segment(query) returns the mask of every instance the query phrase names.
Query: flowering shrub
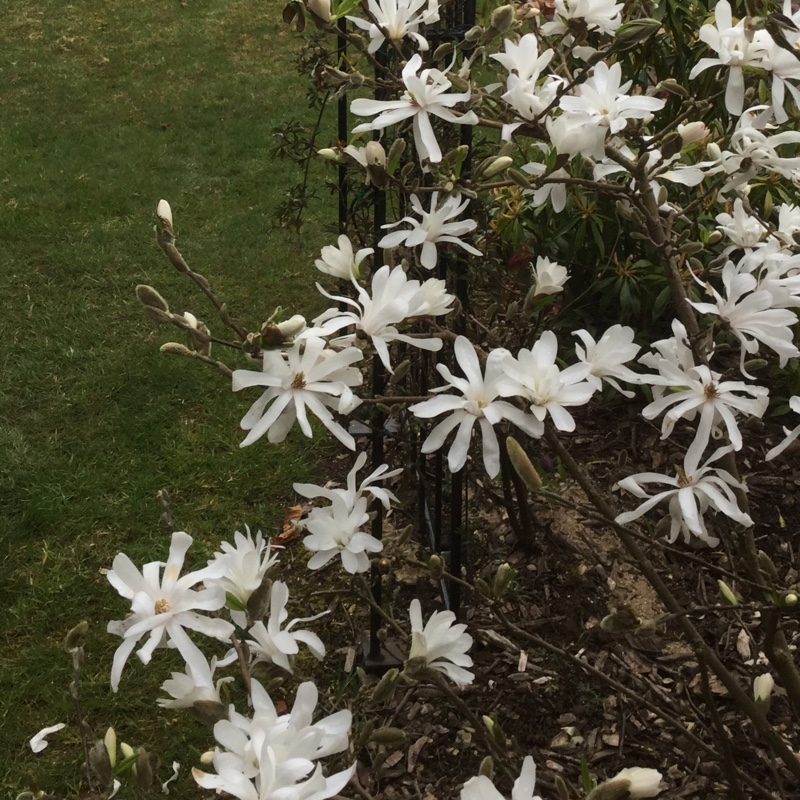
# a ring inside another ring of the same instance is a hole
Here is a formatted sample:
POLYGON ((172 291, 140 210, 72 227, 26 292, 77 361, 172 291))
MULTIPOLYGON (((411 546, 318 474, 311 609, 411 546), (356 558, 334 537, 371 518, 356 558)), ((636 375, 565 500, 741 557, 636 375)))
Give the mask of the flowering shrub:
MULTIPOLYGON (((547 486, 527 453, 545 446, 581 488, 577 511, 608 526, 668 612, 660 620, 628 620, 616 611, 603 620, 604 631, 648 633, 671 624, 691 646, 707 685, 723 687, 759 748, 767 748, 776 791, 787 796, 780 781, 800 781, 797 742, 770 724, 767 713, 774 672, 795 718, 800 712, 800 676, 788 637, 798 587, 781 578, 768 554, 758 549, 747 494, 746 427, 765 417, 782 369, 798 358, 796 309, 800 306, 800 212, 792 201, 800 173, 798 17, 787 0, 781 15, 738 17, 727 0, 710 7, 670 3, 658 19, 642 18, 634 7, 598 0, 500 6, 456 42, 433 44, 439 4, 391 0, 362 4, 294 1, 295 9, 349 48, 349 58, 319 67, 318 74, 338 96, 352 89, 374 89, 381 97, 350 99, 352 115, 371 119, 352 128, 353 140, 320 151, 323 157, 358 168, 395 214, 383 233, 352 228, 322 250, 316 264, 340 289, 317 287, 333 304, 308 326, 302 314, 266 321, 258 332, 243 331, 178 251, 170 206, 159 202, 159 244, 173 264, 202 287, 234 337, 215 338, 195 314, 176 315, 154 288, 138 287, 148 317, 186 332, 190 346, 169 342, 161 349, 211 364, 231 378, 234 392, 258 386, 264 391, 242 418, 245 447, 263 437, 280 444, 296 424, 307 438, 316 435, 308 411, 351 452, 359 447, 348 418, 379 402, 406 430, 425 429, 422 454, 440 451, 454 431, 446 462, 454 474, 481 464, 521 531, 531 502, 570 503, 547 486), (759 674, 752 697, 667 584, 652 540, 726 550, 719 591, 736 614, 758 614, 765 627, 750 626, 771 672, 759 674), (599 488, 562 441, 602 391, 661 424, 661 436, 680 452, 674 472, 623 473, 599 488), (441 354, 435 369, 447 384, 419 394, 369 397, 362 367, 383 365, 400 391, 426 363, 420 351, 441 354), (641 309, 648 280, 659 291, 637 329, 581 304, 582 293, 604 290, 605 306, 641 309), (457 257, 485 295, 466 308, 445 267, 457 257), (456 125, 473 127, 484 159, 467 167, 468 146, 456 146, 456 125), (210 356, 212 339, 250 361, 233 369, 210 356), (632 522, 663 515, 643 548, 632 522), (618 265, 613 281, 582 262, 587 256, 618 265), (500 268, 511 247, 525 277, 500 268), (671 336, 663 339, 656 306, 671 316, 671 336), (583 309, 586 328, 569 323, 583 309), (361 132, 383 138, 364 145, 361 132), (669 488, 649 495, 651 483, 669 488), (629 495, 644 501, 632 510, 629 495)), ((289 619, 289 583, 268 577, 277 560, 262 537, 246 535, 224 546, 206 567, 179 577, 192 538, 175 532, 167 562, 136 568, 124 554, 115 559, 108 581, 131 605, 129 617, 108 627, 122 639, 110 673, 114 691, 132 651, 147 665, 160 645, 177 649, 187 666, 164 683, 169 708, 189 707, 215 721, 216 749, 206 759, 215 771, 193 770, 198 785, 246 800, 326 798, 340 793, 356 771, 349 709, 313 720, 319 692, 311 682, 300 683, 292 711, 284 714, 249 668, 267 662, 291 674, 304 651, 321 660, 327 648, 310 625, 322 615, 289 619), (213 680, 215 669, 237 662, 253 708, 247 717, 225 702, 226 678, 213 680), (209 662, 189 632, 232 644, 233 651, 209 662), (349 766, 332 773, 326 759, 346 751, 349 766)), ((370 570, 372 554, 394 557, 371 529, 370 504, 388 511, 398 499, 385 483, 401 471, 381 462, 359 485, 356 476, 368 459, 361 452, 343 488, 295 484, 296 493, 317 503, 299 523, 312 570, 340 564, 375 607, 360 574, 370 570)), ((469 652, 474 640, 451 611, 434 611, 424 625, 421 600, 414 598, 406 621, 388 620, 407 641, 405 664, 371 687, 371 700, 386 700, 399 680, 430 683, 471 719, 475 715, 456 690, 477 682, 469 652)), ((731 757, 728 726, 711 706, 697 710, 695 745, 719 762, 732 796, 773 796, 731 757)), ((509 769, 508 739, 497 722, 486 716, 481 734, 515 800, 538 800, 534 759, 526 754, 520 772, 509 769)), ((652 768, 627 768, 604 782, 582 781, 588 798, 655 797, 662 789, 663 774, 652 768)), ((513 570, 504 564, 491 584, 481 575, 471 584, 508 632, 539 648, 553 647, 508 619, 501 602, 514 584, 513 570)), ((462 800, 497 800, 492 761, 463 783, 462 800)), ((764 455, 775 460, 799 437, 798 426, 764 455)), ((590 671, 582 659, 560 650, 561 659, 590 671)), ((430 572, 440 578, 446 566, 437 555, 430 572)), ((787 408, 800 414, 800 397, 792 395, 787 408)), ((560 777, 559 796, 575 796, 560 777)), ((376 742, 397 739, 389 727, 376 742)))

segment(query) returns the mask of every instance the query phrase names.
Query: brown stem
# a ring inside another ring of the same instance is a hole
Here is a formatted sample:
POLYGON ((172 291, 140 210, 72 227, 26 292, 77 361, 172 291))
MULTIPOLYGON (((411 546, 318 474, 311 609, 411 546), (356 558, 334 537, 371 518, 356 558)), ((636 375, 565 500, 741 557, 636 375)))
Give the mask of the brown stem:
POLYGON ((251 678, 246 656, 244 649, 238 640, 235 634, 231 634, 231 641, 233 646, 237 653, 240 669, 248 696, 252 697, 252 689, 251 678))

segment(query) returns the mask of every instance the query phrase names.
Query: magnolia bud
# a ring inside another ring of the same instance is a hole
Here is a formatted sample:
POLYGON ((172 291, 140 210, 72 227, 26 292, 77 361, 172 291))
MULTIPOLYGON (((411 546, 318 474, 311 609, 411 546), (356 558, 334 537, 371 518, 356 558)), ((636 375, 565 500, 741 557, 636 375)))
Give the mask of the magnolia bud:
POLYGON ((541 478, 525 452, 521 446, 514 438, 509 436, 506 440, 506 449, 514 469, 530 491, 535 494, 542 486, 541 478))
POLYGON ((174 342, 169 342, 164 344, 160 348, 160 352, 167 354, 190 356, 192 356, 192 351, 183 344, 174 342))
POLYGON ((677 125, 677 131, 683 142, 684 147, 702 141, 712 133, 702 121, 695 121, 677 125))
POLYGON ((153 308, 165 312, 169 312, 169 307, 167 302, 154 288, 147 285, 141 284, 136 286, 135 290, 137 298, 145 307, 153 308))
POLYGON ((784 605, 788 607, 793 607, 797 605, 798 601, 798 596, 795 592, 790 592, 785 595, 783 599, 784 605))
POLYGON ((483 177, 490 178, 504 171, 513 163, 513 159, 508 156, 495 158, 483 172, 483 177))
POLYGON ((721 158, 721 151, 718 145, 713 142, 709 142, 706 146, 706 153, 709 159, 715 161, 719 161, 721 158))
POLYGON ((501 599, 517 575, 517 571, 507 563, 503 563, 498 568, 493 581, 492 592, 495 598, 501 599))
POLYGON ((318 18, 325 22, 331 22, 331 5, 330 0, 307 0, 308 9, 318 18))
POLYGON ((387 700, 392 696, 400 674, 398 668, 392 668, 385 673, 373 690, 370 699, 374 702, 382 702, 387 700))
POLYGON ((152 786, 153 780, 153 770, 150 757, 144 747, 139 748, 135 767, 135 771, 138 785, 143 792, 148 792, 152 786))
POLYGON ((721 595, 731 606, 738 606, 739 602, 732 590, 724 581, 718 579, 718 587, 721 595))
POLYGON ((468 30, 464 35, 464 41, 469 43, 473 43, 478 41, 482 37, 483 33, 483 27, 476 25, 468 30))
POLYGON ((660 22, 654 19, 648 18, 640 18, 624 24, 619 27, 616 33, 614 44, 615 49, 620 50, 630 49, 648 38, 659 30, 661 26, 660 22))
POLYGON ((689 96, 687 90, 674 79, 669 78, 660 82, 656 87, 656 92, 664 91, 684 98, 689 96))
POLYGON ((765 704, 769 701, 771 695, 774 687, 774 680, 770 673, 765 673, 756 677, 753 682, 753 692, 756 703, 765 704))
POLYGON ((510 29, 515 21, 515 7, 509 4, 496 8, 491 15, 491 27, 501 33, 510 29))
POLYGON ((370 140, 365 147, 365 153, 367 165, 385 166, 387 162, 387 156, 384 147, 376 140, 370 140))
POLYGON ((169 312, 165 312, 157 308, 149 306, 144 306, 144 310, 145 316, 154 321, 163 324, 172 322, 172 316, 169 312))
POLYGON ((331 148, 324 148, 317 151, 318 155, 328 160, 335 161, 340 161, 340 154, 335 150, 331 148))
POLYGON ((759 550, 757 555, 758 565, 763 575, 770 580, 773 584, 779 582, 779 577, 777 569, 772 560, 763 550, 759 550))
POLYGON ((201 764, 206 765, 210 765, 213 763, 214 751, 210 750, 204 752, 200 757, 201 764))
POLYGON ((109 727, 104 738, 104 745, 108 754, 112 769, 116 764, 117 744, 116 734, 113 727, 109 727))
POLYGON ((90 750, 88 758, 91 771, 95 775, 102 786, 106 787, 111 785, 113 778, 112 764, 104 742, 98 740, 90 750))
POLYGON ((430 555, 428 565, 431 576, 435 581, 441 578, 444 570, 444 563, 441 557, 436 554, 430 555))
POLYGON ((68 653, 74 649, 82 646, 83 641, 88 631, 89 623, 86 621, 82 621, 72 628, 65 637, 63 645, 65 651, 68 653))
POLYGON ((173 234, 173 219, 170 205, 166 200, 162 199, 158 202, 157 211, 157 215, 163 227, 173 234))
POLYGON ((371 741, 377 744, 390 745, 400 745, 404 743, 406 739, 406 735, 401 729, 393 727, 383 727, 374 731, 371 736, 371 741))
POLYGON ((119 746, 123 754, 124 758, 129 758, 133 756, 135 751, 133 749, 129 744, 122 742, 119 746))

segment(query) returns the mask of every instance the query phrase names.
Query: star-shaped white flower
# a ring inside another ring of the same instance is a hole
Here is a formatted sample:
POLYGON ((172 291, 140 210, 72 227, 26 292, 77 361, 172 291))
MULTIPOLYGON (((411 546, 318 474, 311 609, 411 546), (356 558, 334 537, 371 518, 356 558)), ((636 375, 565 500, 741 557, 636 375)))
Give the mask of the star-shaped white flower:
POLYGON ((337 439, 350 449, 355 450, 355 440, 334 418, 329 408, 341 414, 348 414, 361 403, 360 399, 354 396, 351 387, 360 385, 363 379, 361 371, 350 366, 362 358, 361 352, 353 346, 339 352, 326 349, 326 341, 316 336, 306 335, 284 354, 274 351, 263 351, 263 371, 237 370, 233 373, 233 392, 254 386, 267 386, 267 390, 251 407, 241 422, 241 428, 250 431, 240 446, 248 446, 267 433, 269 442, 283 442, 296 419, 306 437, 312 438, 313 434, 306 411, 311 411, 337 439))
POLYGON ((471 219, 448 222, 460 216, 469 204, 469 198, 462 202, 460 194, 449 195, 438 208, 438 192, 433 192, 431 196, 430 211, 425 211, 417 195, 413 194, 410 197, 412 207, 421 219, 407 216, 395 223, 384 225, 387 230, 407 222, 412 226, 411 230, 396 231, 386 235, 379 241, 378 246, 384 248, 393 248, 403 244, 409 248, 421 245, 420 264, 427 269, 432 269, 436 266, 438 258, 436 243, 450 243, 455 244, 473 255, 483 255, 479 250, 458 238, 476 229, 477 223, 471 219))
MULTIPOLYGON (((371 294, 363 287, 354 282, 359 301, 343 296, 330 294, 317 284, 318 290, 327 297, 341 305, 352 307, 353 311, 342 311, 338 308, 329 309, 314 320, 315 328, 305 332, 303 336, 327 336, 349 326, 353 326, 368 336, 381 360, 388 370, 392 371, 388 345, 398 340, 415 347, 432 351, 441 350, 442 342, 438 337, 424 338, 411 337, 399 332, 396 325, 414 316, 429 315, 440 315, 448 312, 454 297, 444 292, 444 282, 437 279, 431 279, 421 284, 416 280, 409 280, 402 266, 398 266, 393 269, 386 265, 372 275, 371 294)), ((354 341, 354 334, 336 339, 335 345, 345 345, 354 341)))
MULTIPOLYGON (((536 778, 536 768, 532 756, 525 756, 520 774, 513 786, 510 800, 542 800, 538 795, 534 795, 536 778)), ((460 800, 506 800, 496 788, 490 778, 482 775, 470 779, 464 785, 461 791, 460 800)))
POLYGON ((469 91, 461 93, 447 93, 453 84, 441 70, 431 68, 420 71, 422 64, 421 55, 415 54, 401 71, 406 90, 399 100, 382 101, 360 98, 353 100, 350 107, 352 113, 358 116, 378 116, 371 122, 361 124, 354 129, 354 133, 373 130, 380 130, 412 117, 415 144, 421 160, 437 163, 442 160, 442 153, 433 130, 429 114, 454 124, 475 125, 480 120, 472 110, 459 114, 452 110, 457 104, 469 101, 471 96, 469 91))
POLYGON ((422 445, 422 453, 429 453, 440 449, 453 429, 458 429, 448 455, 448 466, 452 472, 458 472, 466 463, 473 427, 477 423, 481 431, 484 467, 491 478, 500 472, 499 445, 493 426, 505 418, 533 437, 541 437, 544 431, 543 423, 532 415, 525 413, 508 402, 499 399, 498 380, 504 375, 504 362, 511 353, 501 348, 491 351, 486 359, 485 374, 482 374, 477 354, 469 339, 459 335, 454 346, 455 356, 463 376, 453 375, 445 365, 438 364, 437 369, 447 382, 447 386, 437 388, 433 392, 443 392, 453 388, 462 394, 441 394, 436 397, 410 406, 409 411, 419 418, 429 418, 448 413, 447 418, 434 427, 422 445))
POLYGON ((148 664, 156 647, 165 642, 177 648, 187 665, 200 674, 207 665, 205 657, 186 632, 185 628, 222 640, 230 639, 235 627, 225 620, 209 618, 198 612, 219 610, 225 603, 225 591, 220 587, 196 589, 197 584, 222 574, 218 564, 179 577, 192 538, 184 532, 173 533, 167 562, 152 562, 144 565, 140 573, 126 554, 118 554, 113 561, 113 568, 107 575, 108 580, 121 596, 131 600, 131 613, 125 620, 109 622, 108 631, 124 637, 114 656, 111 674, 111 689, 117 691, 123 667, 141 638, 147 636, 148 640, 137 653, 143 663, 148 664))
POLYGON ((420 600, 414 598, 410 607, 410 618, 412 634, 412 642, 409 654, 409 660, 418 658, 424 659, 428 667, 443 673, 458 686, 463 686, 473 682, 475 675, 466 668, 472 666, 472 659, 466 653, 472 645, 473 639, 466 631, 466 624, 454 624, 456 620, 455 613, 448 611, 434 612, 427 623, 423 626, 420 600))
POLYGON ((505 375, 497 380, 501 396, 520 396, 530 403, 530 412, 542 422, 549 413, 557 429, 568 432, 575 429, 575 421, 565 408, 586 404, 596 389, 587 379, 592 370, 589 363, 578 363, 561 370, 556 364, 558 344, 556 336, 552 331, 545 331, 530 350, 520 349, 517 359, 507 355, 503 365, 505 375))
POLYGON ((701 26, 698 37, 719 55, 713 58, 702 58, 691 70, 689 78, 692 79, 705 70, 713 66, 725 66, 729 67, 725 98, 726 107, 729 113, 736 116, 742 115, 745 89, 742 66, 762 66, 763 46, 747 34, 744 18, 734 25, 732 21, 732 12, 728 0, 719 0, 715 7, 714 14, 715 25, 707 24, 701 26))
POLYGON ((367 460, 367 454, 363 452, 358 455, 353 468, 348 474, 346 488, 328 488, 311 484, 294 483, 295 492, 312 500, 321 497, 329 500, 331 505, 323 507, 314 507, 299 525, 311 534, 303 539, 303 544, 315 554, 307 564, 311 570, 319 569, 335 557, 340 556, 345 570, 352 574, 368 571, 369 567, 369 553, 380 552, 383 548, 383 543, 362 529, 370 520, 368 509, 369 496, 380 501, 387 510, 397 499, 391 491, 373 484, 395 477, 402 469, 390 470, 385 463, 375 470, 356 487, 356 476, 367 460))
POLYGON ((347 236, 341 234, 338 238, 338 247, 330 245, 321 248, 321 258, 316 260, 315 264, 319 270, 334 277, 348 281, 360 277, 360 266, 363 260, 374 252, 374 248, 363 248, 354 253, 352 244, 347 236))
POLYGON ((272 700, 258 681, 253 679, 251 696, 253 708, 253 718, 244 717, 231 708, 228 720, 223 720, 214 725, 214 735, 221 747, 215 749, 212 761, 216 774, 193 768, 193 776, 201 787, 226 793, 241 800, 268 800, 273 797, 288 800, 324 800, 340 793, 351 777, 355 766, 326 778, 318 759, 347 750, 352 716, 350 710, 339 711, 312 724, 313 715, 318 701, 318 691, 312 682, 304 682, 298 688, 291 713, 279 715, 272 700))
POLYGON ((326 611, 311 617, 294 619, 284 626, 289 617, 286 608, 289 597, 288 585, 276 580, 272 585, 269 619, 266 627, 262 621, 257 622, 247 631, 252 638, 247 640, 255 663, 261 661, 273 663, 291 673, 293 657, 299 652, 299 642, 304 643, 318 660, 322 660, 326 652, 325 647, 320 638, 309 630, 292 630, 295 625, 315 620, 329 612, 326 611))
POLYGON ((426 51, 430 48, 427 41, 419 32, 420 26, 433 24, 439 21, 439 8, 437 0, 368 0, 368 11, 375 21, 369 21, 353 16, 346 17, 357 26, 368 32, 370 37, 369 53, 375 53, 387 38, 397 42, 406 37, 413 39, 421 51, 426 51))
POLYGON ((710 508, 727 516, 743 526, 752 526, 752 519, 739 508, 734 490, 747 491, 728 471, 715 468, 710 465, 733 448, 729 446, 715 451, 700 468, 699 463, 700 454, 696 451, 687 453, 682 468, 676 467, 676 476, 672 477, 654 473, 643 473, 630 476, 618 482, 618 487, 646 500, 636 510, 617 515, 616 522, 626 524, 640 517, 661 503, 668 502, 671 523, 668 540, 674 543, 682 532, 687 543, 693 534, 710 546, 716 546, 720 541, 708 532, 703 515, 710 508), (648 495, 643 487, 652 483, 663 484, 672 487, 655 495, 648 495))

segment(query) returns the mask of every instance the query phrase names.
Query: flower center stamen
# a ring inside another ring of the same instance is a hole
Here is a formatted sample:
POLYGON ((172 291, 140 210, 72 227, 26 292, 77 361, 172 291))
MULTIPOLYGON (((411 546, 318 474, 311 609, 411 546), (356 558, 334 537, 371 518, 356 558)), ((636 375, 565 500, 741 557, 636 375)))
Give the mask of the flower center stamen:
POLYGON ((163 598, 156 601, 154 605, 154 610, 156 615, 167 613, 170 609, 170 603, 165 599, 163 598))
POLYGON ((306 386, 304 373, 301 371, 296 374, 291 384, 290 388, 296 390, 302 389, 306 386))

